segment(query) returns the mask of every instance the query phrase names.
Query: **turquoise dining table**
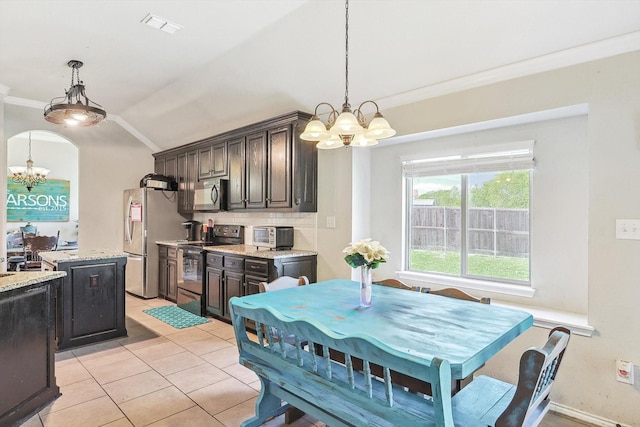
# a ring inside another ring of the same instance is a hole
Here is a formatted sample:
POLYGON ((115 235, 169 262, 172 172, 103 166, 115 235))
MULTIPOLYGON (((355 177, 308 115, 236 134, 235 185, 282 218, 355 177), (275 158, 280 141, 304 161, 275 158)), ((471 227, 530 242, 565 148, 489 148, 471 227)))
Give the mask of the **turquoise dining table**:
POLYGON ((357 336, 365 339, 372 338, 406 355, 408 359, 429 363, 434 356, 450 361, 452 379, 462 379, 473 373, 498 352, 534 324, 530 313, 518 310, 377 285, 373 285, 373 306, 369 308, 359 308, 359 282, 337 279, 303 286, 246 296, 231 302, 239 307, 268 309, 286 320, 303 320, 328 329, 335 334, 345 336, 357 336))

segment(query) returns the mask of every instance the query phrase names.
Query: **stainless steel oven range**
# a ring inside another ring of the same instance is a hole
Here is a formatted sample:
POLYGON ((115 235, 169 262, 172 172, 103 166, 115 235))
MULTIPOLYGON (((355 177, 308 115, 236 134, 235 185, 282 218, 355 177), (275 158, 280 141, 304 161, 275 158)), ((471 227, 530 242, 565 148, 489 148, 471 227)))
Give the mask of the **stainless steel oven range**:
POLYGON ((203 246, 211 246, 240 244, 244 243, 244 227, 237 225, 215 225, 210 241, 193 241, 187 242, 178 246, 178 263, 177 306, 183 309, 203 317, 207 314, 205 306, 206 297, 205 284, 203 279, 205 272, 204 251, 203 246))

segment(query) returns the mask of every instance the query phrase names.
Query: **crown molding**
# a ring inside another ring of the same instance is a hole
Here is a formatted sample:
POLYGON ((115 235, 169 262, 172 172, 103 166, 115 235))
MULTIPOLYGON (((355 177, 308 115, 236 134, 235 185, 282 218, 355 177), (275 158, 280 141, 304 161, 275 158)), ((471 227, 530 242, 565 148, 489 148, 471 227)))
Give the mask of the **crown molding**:
MULTIPOLYGON (((113 121, 145 145, 155 152, 161 151, 160 147, 159 147, 148 138, 119 116, 109 113, 105 120, 109 121, 113 121)), ((28 99, 11 96, 6 96, 4 102, 7 104, 43 110, 46 107, 47 103, 28 99)), ((0 85, 0 90, 2 89, 3 85, 0 85)))
POLYGON ((465 76, 436 83, 397 94, 375 99, 387 109, 466 90, 517 78, 531 75, 601 59, 640 50, 640 30, 631 33, 564 50, 465 76))

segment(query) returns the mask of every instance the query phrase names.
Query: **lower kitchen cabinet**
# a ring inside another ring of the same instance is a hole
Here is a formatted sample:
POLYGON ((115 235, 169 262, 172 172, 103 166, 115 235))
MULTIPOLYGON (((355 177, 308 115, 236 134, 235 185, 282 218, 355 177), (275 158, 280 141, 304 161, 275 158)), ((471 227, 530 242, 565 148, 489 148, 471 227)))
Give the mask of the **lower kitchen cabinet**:
POLYGON ((177 248, 159 245, 159 274, 158 278, 159 282, 159 296, 173 302, 177 302, 178 260, 177 248))
POLYGON ((74 261, 70 259, 57 261, 54 267, 57 271, 64 271, 68 274, 63 280, 57 296, 57 325, 58 351, 127 335, 125 324, 125 266, 127 261, 126 257, 100 259, 89 259, 74 261))
POLYGON ((275 258, 264 258, 252 256, 229 255, 222 252, 207 252, 207 272, 205 282, 207 297, 207 312, 212 315, 228 321, 231 321, 228 305, 229 299, 235 296, 242 296, 254 294, 259 292, 259 283, 264 281, 269 282, 274 280, 278 277, 285 275, 296 277, 303 275, 308 277, 311 283, 316 282, 317 270, 317 255, 289 256, 278 257, 271 254, 275 258))
POLYGON ((0 357, 2 373, 0 377, 0 426, 20 425, 19 421, 30 416, 60 395, 55 376, 55 317, 56 313, 55 300, 56 292, 62 282, 63 278, 54 278, 0 293, 0 324, 3 330, 0 334, 0 357))

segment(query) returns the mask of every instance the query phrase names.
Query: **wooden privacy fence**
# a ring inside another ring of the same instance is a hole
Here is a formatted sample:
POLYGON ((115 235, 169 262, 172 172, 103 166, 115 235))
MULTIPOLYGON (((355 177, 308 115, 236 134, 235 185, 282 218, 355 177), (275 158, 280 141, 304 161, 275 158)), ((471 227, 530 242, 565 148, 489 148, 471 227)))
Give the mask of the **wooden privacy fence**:
MULTIPOLYGON (((467 223, 468 232, 467 241, 468 253, 475 254, 515 257, 529 257, 529 211, 525 209, 470 208, 467 223)), ((414 206, 412 210, 411 223, 411 249, 446 251, 460 251, 461 243, 461 209, 457 207, 427 206, 414 206)))

